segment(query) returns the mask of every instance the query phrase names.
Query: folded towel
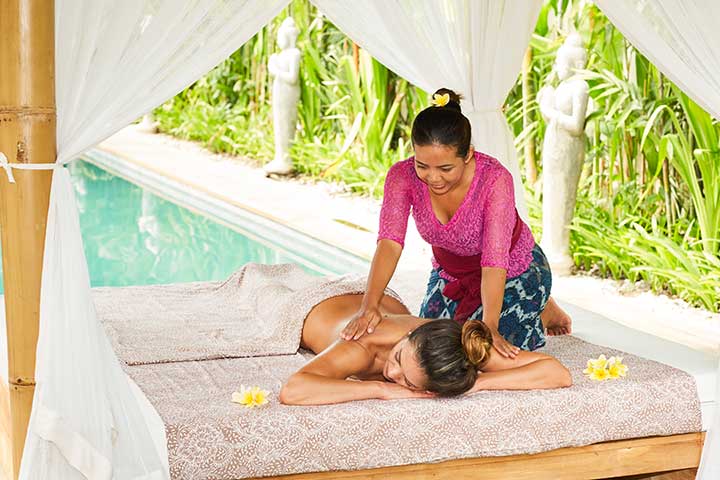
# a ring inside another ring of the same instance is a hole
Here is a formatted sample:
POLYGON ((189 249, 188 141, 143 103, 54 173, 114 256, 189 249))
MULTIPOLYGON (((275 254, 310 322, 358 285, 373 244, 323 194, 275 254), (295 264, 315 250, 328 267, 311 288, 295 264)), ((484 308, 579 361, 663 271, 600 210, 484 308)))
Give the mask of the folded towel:
MULTIPOLYGON (((322 278, 308 274, 295 264, 267 265, 250 263, 244 266, 224 281, 115 288, 107 287, 94 289, 95 307, 117 354, 128 365, 214 359, 295 354, 299 347, 304 319, 313 307, 327 298, 339 295, 364 292, 366 280, 357 274, 322 278)), ((389 288, 385 293, 398 298, 389 288)))

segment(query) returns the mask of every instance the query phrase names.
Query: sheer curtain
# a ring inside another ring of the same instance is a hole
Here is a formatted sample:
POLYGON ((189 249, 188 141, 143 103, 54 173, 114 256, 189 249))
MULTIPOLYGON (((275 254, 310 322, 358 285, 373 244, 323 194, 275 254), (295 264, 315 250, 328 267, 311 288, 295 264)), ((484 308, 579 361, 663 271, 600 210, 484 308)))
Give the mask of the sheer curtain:
POLYGON ((522 59, 535 25, 542 2, 535 0, 502 1, 498 0, 372 0, 349 2, 330 0, 312 0, 338 27, 383 64, 412 83, 431 93, 441 87, 448 87, 464 95, 463 111, 472 123, 474 145, 478 149, 494 156, 507 167, 514 177, 516 202, 521 216, 528 220, 514 140, 501 109, 508 93, 519 75, 522 59))
MULTIPOLYGON (((57 169, 53 176, 43 270, 36 377, 37 385, 20 475, 21 479, 137 479, 152 480, 169 478, 163 423, 122 371, 94 311, 73 189, 67 169, 57 169)), ((285 0, 56 0, 56 89, 58 120, 58 164, 66 163, 189 85, 245 42, 289 3, 285 0)))
POLYGON ((619 2, 614 0, 594 0, 598 6, 628 40, 668 77, 695 101, 714 117, 720 120, 720 29, 717 24, 720 17, 720 3, 716 0, 627 0, 619 2))
MULTIPOLYGON (((720 17, 720 3, 716 0, 595 0, 595 2, 626 38, 679 87, 716 119, 720 120, 720 29, 717 24, 720 17)), ((720 408, 716 407, 713 423, 707 435, 701 463, 697 478, 703 480, 720 479, 720 408)), ((720 368, 719 364, 717 382, 716 406, 720 401, 720 368)))

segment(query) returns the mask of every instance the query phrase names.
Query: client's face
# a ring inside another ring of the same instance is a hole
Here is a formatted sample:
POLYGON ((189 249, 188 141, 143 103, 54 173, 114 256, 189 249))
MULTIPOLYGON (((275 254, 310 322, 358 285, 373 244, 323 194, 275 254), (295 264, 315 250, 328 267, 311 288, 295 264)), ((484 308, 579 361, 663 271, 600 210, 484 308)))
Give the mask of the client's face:
POLYGON ((383 370, 383 375, 387 380, 406 387, 413 390, 425 390, 426 376, 418 361, 415 348, 408 340, 407 336, 394 346, 389 355, 383 370))

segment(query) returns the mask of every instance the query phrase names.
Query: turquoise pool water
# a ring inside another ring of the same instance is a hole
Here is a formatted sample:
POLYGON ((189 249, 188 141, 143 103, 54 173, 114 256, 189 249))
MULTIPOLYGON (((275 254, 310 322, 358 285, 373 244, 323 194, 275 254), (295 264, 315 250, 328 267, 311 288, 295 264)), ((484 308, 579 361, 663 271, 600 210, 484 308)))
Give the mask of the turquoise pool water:
POLYGON ((82 233, 92 286, 121 286, 172 283, 223 279, 247 262, 274 263, 297 263, 311 273, 345 273, 342 266, 329 270, 321 265, 314 265, 312 260, 304 260, 293 253, 291 241, 286 241, 287 250, 283 251, 282 241, 277 245, 269 245, 242 234, 238 231, 175 204, 85 161, 75 161, 70 168, 77 199, 82 233))

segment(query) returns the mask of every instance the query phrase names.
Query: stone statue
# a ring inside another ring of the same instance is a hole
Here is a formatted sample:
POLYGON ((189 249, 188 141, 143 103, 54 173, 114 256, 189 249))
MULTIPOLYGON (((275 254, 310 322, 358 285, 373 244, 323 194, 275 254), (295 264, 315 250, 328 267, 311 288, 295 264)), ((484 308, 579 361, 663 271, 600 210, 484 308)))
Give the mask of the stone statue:
POLYGON ((538 94, 538 103, 542 114, 547 124, 542 151, 543 175, 543 231, 541 243, 554 273, 565 275, 569 274, 573 265, 573 261, 569 250, 569 226, 572 221, 576 200, 578 184, 584 160, 586 144, 584 129, 589 94, 588 83, 575 75, 575 70, 585 68, 587 58, 587 52, 578 33, 571 33, 558 50, 554 68, 560 83, 555 89, 549 86, 543 87, 538 94))
POLYGON ((296 47, 296 41, 299 33, 294 21, 291 17, 287 17, 282 23, 278 31, 277 43, 281 50, 269 58, 268 67, 269 73, 274 77, 272 95, 273 119, 275 142, 275 152, 274 159, 264 167, 266 174, 287 174, 291 172, 293 167, 289 152, 291 143, 295 135, 297 119, 297 105, 300 94, 299 80, 300 52, 296 47))

